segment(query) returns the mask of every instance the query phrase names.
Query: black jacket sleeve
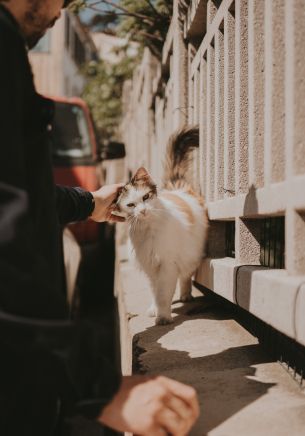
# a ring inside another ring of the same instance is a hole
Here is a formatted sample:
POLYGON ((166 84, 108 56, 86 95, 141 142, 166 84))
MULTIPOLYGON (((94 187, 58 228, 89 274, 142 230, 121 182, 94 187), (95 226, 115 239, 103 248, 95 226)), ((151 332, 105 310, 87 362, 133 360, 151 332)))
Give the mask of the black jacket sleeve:
POLYGON ((94 207, 93 197, 91 193, 86 191, 79 187, 72 188, 58 185, 56 187, 56 200, 57 210, 59 218, 61 224, 64 225, 71 222, 81 221, 86 219, 92 214, 94 207))

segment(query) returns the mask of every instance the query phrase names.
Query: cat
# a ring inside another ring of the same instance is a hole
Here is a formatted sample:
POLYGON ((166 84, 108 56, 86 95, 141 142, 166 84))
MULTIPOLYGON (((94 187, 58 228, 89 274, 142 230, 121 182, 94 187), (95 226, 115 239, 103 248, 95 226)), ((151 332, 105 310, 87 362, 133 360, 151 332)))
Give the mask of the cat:
POLYGON ((116 204, 117 211, 124 214, 129 224, 129 234, 138 263, 150 280, 153 296, 153 302, 148 312, 149 316, 156 316, 155 324, 160 325, 172 323, 171 306, 178 278, 180 282, 180 299, 184 302, 191 300, 191 279, 203 256, 208 226, 207 215, 203 198, 197 194, 186 180, 186 176, 189 165, 189 155, 191 150, 199 145, 199 132, 197 127, 188 127, 179 131, 170 138, 167 148, 164 172, 163 189, 159 191, 147 170, 143 167, 139 168, 129 183, 124 186, 116 204))

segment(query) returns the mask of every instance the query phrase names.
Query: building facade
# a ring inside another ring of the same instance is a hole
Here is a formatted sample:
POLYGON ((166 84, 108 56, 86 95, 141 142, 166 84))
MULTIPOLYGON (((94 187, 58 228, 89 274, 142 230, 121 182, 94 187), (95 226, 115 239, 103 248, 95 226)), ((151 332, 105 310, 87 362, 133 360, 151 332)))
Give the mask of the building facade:
POLYGON ((121 129, 128 152, 127 165, 131 172, 141 165, 148 166, 157 182, 161 182, 163 157, 168 136, 183 124, 200 124, 200 147, 193 153, 192 184, 205 196, 210 222, 208 252, 196 274, 195 281, 200 287, 209 289, 243 308, 284 334, 305 346, 305 61, 305 0, 175 0, 173 17, 164 46, 162 61, 158 61, 146 50, 142 62, 131 81, 125 84, 123 100, 125 117, 121 129))
POLYGON ((57 22, 53 29, 49 30, 45 36, 30 53, 30 59, 37 89, 40 93, 51 96, 59 96, 63 97, 80 96, 84 88, 85 82, 82 72, 82 66, 87 62, 97 59, 97 53, 96 48, 87 29, 83 26, 78 17, 68 11, 64 11, 61 17, 57 22))

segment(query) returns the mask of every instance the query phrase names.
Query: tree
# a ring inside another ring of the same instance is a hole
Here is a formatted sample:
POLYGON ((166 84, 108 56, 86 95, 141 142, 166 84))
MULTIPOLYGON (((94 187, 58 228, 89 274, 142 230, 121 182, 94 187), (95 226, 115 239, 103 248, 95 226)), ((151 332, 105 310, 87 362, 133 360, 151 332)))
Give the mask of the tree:
POLYGON ((141 48, 148 47, 156 57, 160 58, 162 53, 162 49, 170 22, 172 14, 173 4, 173 0, 98 0, 94 1, 84 0, 75 0, 70 7, 72 11, 77 12, 86 7, 96 12, 96 14, 91 23, 94 27, 100 25, 104 28, 110 26, 113 32, 115 26, 116 35, 126 37, 131 41, 137 41, 141 48))
POLYGON ((144 47, 148 47, 155 56, 160 59, 162 54, 162 48, 166 37, 172 14, 172 0, 76 0, 70 7, 75 12, 79 12, 82 8, 87 7, 95 11, 95 15, 91 22, 92 27, 101 26, 102 30, 110 29, 113 34, 126 38, 126 45, 120 49, 117 63, 111 64, 103 60, 96 62, 91 62, 83 68, 88 81, 83 96, 90 108, 97 128, 103 138, 108 139, 115 137, 117 128, 120 122, 122 107, 122 89, 125 80, 131 77, 134 69, 141 58, 144 47), (128 45, 135 40, 138 44, 138 54, 135 58, 128 55, 128 45))
POLYGON ((97 62, 91 62, 86 66, 84 71, 87 78, 87 84, 84 90, 83 97, 87 103, 90 109, 97 129, 102 139, 108 139, 115 138, 118 124, 119 125, 122 113, 122 100, 121 102, 123 84, 127 79, 131 77, 135 66, 137 62, 136 58, 131 58, 126 55, 122 57, 120 61, 114 64, 101 60, 97 62))

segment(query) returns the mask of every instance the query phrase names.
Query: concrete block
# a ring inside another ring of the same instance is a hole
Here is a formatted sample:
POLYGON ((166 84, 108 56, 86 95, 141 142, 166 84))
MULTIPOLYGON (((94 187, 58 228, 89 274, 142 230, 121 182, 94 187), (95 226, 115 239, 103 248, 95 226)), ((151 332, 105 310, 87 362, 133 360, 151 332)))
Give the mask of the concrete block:
POLYGON ((294 339, 301 344, 305 345, 305 319, 304 315, 305 301, 305 276, 290 277, 286 270, 274 270, 260 266, 252 266, 239 264, 232 258, 226 258, 222 259, 205 259, 198 270, 195 277, 195 281, 201 285, 213 291, 217 294, 238 305, 284 334, 294 339))

